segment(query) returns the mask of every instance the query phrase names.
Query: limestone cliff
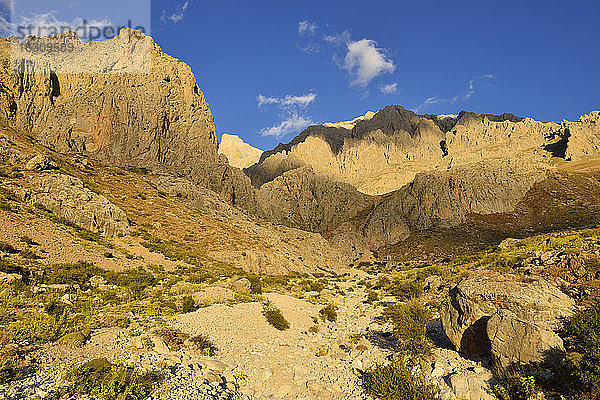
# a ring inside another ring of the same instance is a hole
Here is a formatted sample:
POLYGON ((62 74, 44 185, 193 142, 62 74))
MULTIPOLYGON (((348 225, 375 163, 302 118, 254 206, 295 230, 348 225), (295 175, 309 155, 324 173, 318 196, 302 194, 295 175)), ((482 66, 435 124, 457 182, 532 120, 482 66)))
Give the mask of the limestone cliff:
POLYGON ((565 149, 560 150, 561 144, 568 147, 566 157, 571 159, 600 155, 597 138, 600 134, 600 118, 597 112, 584 116, 578 122, 539 122, 529 118, 520 118, 510 114, 497 115, 463 112, 454 116, 418 115, 399 106, 388 106, 368 118, 358 119, 349 124, 328 124, 310 127, 291 141, 263 154, 259 163, 246 170, 254 185, 258 187, 287 171, 304 166, 310 166, 317 174, 327 176, 334 180, 351 184, 363 193, 374 195, 389 193, 412 181, 419 172, 454 168, 485 160, 505 157, 526 159, 535 165, 552 155, 565 156, 565 149))
POLYGON ((239 170, 233 169, 218 154, 218 143, 212 114, 189 66, 165 54, 152 39, 138 31, 125 28, 115 38, 100 42, 83 43, 71 32, 56 36, 40 38, 30 37, 23 44, 69 44, 72 51, 41 53, 28 51, 14 38, 0 40, 0 50, 3 56, 2 70, 0 74, 0 121, 32 134, 41 142, 57 151, 85 153, 101 161, 117 165, 130 165, 188 175, 192 181, 222 194, 232 202, 252 209, 253 196, 240 196, 249 190, 248 180, 239 170))

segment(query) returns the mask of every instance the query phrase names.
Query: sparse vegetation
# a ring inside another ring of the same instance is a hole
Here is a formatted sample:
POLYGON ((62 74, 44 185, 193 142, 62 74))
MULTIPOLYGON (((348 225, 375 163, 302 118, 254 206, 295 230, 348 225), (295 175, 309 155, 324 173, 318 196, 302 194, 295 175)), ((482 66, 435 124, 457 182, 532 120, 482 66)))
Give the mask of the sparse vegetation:
POLYGON ((163 328, 157 332, 157 335, 161 337, 171 351, 178 351, 184 347, 186 341, 190 336, 186 334, 177 329, 169 328, 163 328))
POLYGON ((22 379, 24 377, 23 368, 22 364, 15 353, 11 352, 4 351, 0 353, 0 386, 10 382, 22 379))
POLYGON ((185 295, 182 301, 181 312, 184 313, 189 313, 195 311, 197 308, 193 299, 191 295, 187 295, 186 297, 185 295))
POLYGON ((596 300, 587 308, 580 311, 569 320, 568 327, 568 332, 572 337, 572 345, 569 352, 569 365, 571 374, 577 384, 572 386, 579 388, 584 393, 580 394, 591 399, 600 399, 600 300, 596 300))
POLYGON ((404 301, 420 297, 423 293, 423 284, 421 279, 403 280, 396 279, 389 284, 386 288, 386 291, 390 294, 394 296, 400 301, 404 301))
POLYGON ((267 320, 270 325, 281 331, 288 329, 290 327, 289 322, 285 318, 280 310, 273 304, 269 302, 263 302, 263 313, 267 320))
POLYGON ((333 304, 328 304, 328 305, 322 308, 319 312, 320 316, 321 316, 322 320, 326 320, 331 322, 335 322, 337 318, 337 307, 333 304))
POLYGON ((532 376, 518 376, 504 380, 502 383, 495 385, 494 389, 501 400, 529 400, 534 398, 538 390, 535 383, 535 378, 532 376))
POLYGON ((217 349, 213 342, 204 335, 198 335, 191 338, 190 341, 194 346, 202 351, 204 355, 209 356, 214 356, 217 349))
POLYGON ((372 303, 378 300, 379 300, 379 296, 377 292, 376 291, 371 289, 367 289, 367 300, 365 300, 369 303, 372 303))
POLYGON ((35 252, 29 249, 24 249, 19 252, 19 254, 20 256, 27 259, 38 259, 39 257, 35 252))
POLYGON ((20 237, 21 242, 23 242, 30 246, 34 246, 39 244, 35 241, 35 240, 28 236, 25 235, 20 237))
POLYGON ((262 284, 260 277, 256 276, 251 276, 248 278, 251 284, 250 289, 250 293, 257 294, 261 294, 263 293, 263 289, 262 284))
POLYGON ((413 375, 407 365, 400 361, 395 361, 386 365, 380 365, 371 370, 366 379, 366 388, 368 393, 377 398, 385 400, 438 400, 439 396, 437 390, 434 386, 427 383, 424 378, 419 375, 413 375))
POLYGON ((8 253, 12 253, 13 254, 18 253, 18 250, 17 250, 11 245, 5 242, 0 241, 0 252, 8 253))
POLYGON ((431 345, 429 341, 426 337, 426 323, 432 319, 431 312, 417 300, 412 300, 406 303, 394 305, 385 309, 384 314, 394 325, 394 333, 401 342, 403 350, 410 356, 419 356, 429 353, 431 345))
POLYGON ((99 358, 87 362, 72 370, 69 374, 71 385, 60 392, 71 394, 96 395, 110 400, 136 398, 141 400, 146 398, 156 389, 157 385, 162 379, 159 373, 151 371, 142 373, 132 367, 119 363, 111 363, 104 358, 99 358))

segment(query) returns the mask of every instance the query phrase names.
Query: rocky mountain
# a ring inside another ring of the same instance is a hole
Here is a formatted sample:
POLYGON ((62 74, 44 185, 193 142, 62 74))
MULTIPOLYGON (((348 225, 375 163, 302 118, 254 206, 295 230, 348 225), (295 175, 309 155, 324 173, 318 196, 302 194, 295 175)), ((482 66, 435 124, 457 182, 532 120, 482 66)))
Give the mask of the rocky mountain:
POLYGON ((257 162, 258 162, 263 151, 253 147, 245 142, 239 137, 235 135, 223 134, 219 145, 219 154, 222 154, 226 156, 228 161, 231 166, 242 169, 249 167, 257 162))
POLYGON ((590 156, 598 156, 598 150, 593 144, 598 136, 600 115, 596 111, 584 116, 577 122, 545 123, 508 114, 497 115, 462 112, 458 115, 418 115, 399 106, 389 106, 371 116, 343 124, 327 124, 310 127, 291 141, 263 154, 259 163, 246 171, 254 185, 258 187, 289 170, 309 165, 315 172, 341 182, 349 183, 365 194, 376 195, 389 193, 412 181, 419 172, 431 170, 442 170, 494 158, 507 158, 506 149, 511 148, 511 158, 526 158, 534 164, 540 162, 549 153, 575 161, 590 156))
MULTIPOLYGON (((277 198, 270 196, 272 202, 285 198, 286 209, 296 203, 296 209, 311 207, 286 198, 284 186, 291 177, 297 181, 303 173, 313 181, 335 182, 347 192, 329 200, 335 202, 339 199, 364 193, 364 208, 341 223, 331 221, 325 234, 335 242, 366 250, 395 244, 419 232, 457 227, 477 215, 510 214, 519 206, 536 183, 544 181, 558 166, 555 159, 566 163, 558 169, 592 160, 600 155, 594 144, 600 133, 600 112, 593 112, 574 122, 541 122, 508 114, 498 115, 463 112, 457 115, 418 115, 399 106, 389 106, 380 111, 348 122, 309 127, 290 142, 263 153, 259 162, 245 170, 258 191, 281 189, 277 198)), ((269 218, 285 224, 294 223, 277 215, 269 214, 269 218)), ((320 202, 316 202, 311 206, 323 209, 329 207, 320 202)), ((591 199, 591 192, 584 190, 591 199)), ((313 229, 302 225, 302 229, 313 229)))
POLYGON ((180 174, 203 186, 221 194, 231 202, 253 210, 253 196, 245 177, 239 170, 231 168, 218 154, 218 143, 212 114, 202 92, 199 88, 189 66, 165 54, 151 38, 138 31, 124 27, 116 38, 100 42, 82 43, 73 32, 43 38, 31 37, 21 44, 14 38, 0 40, 0 53, 4 56, 0 76, 0 121, 23 131, 29 132, 42 143, 60 152, 84 153, 97 160, 115 165, 132 166, 180 174), (27 51, 27 46, 62 46, 65 42, 73 51, 42 53, 27 51))
POLYGON ((333 399, 412 398, 459 400, 598 398, 600 250, 600 112, 593 112, 574 122, 545 123, 508 114, 417 115, 396 105, 349 121, 310 127, 289 143, 263 153, 226 134, 218 145, 212 114, 188 66, 164 54, 151 38, 126 28, 113 40, 83 44, 71 33, 49 38, 28 38, 26 44, 72 43, 73 51, 59 55, 26 52, 14 39, 0 39, 0 301, 0 397, 9 399, 38 398, 91 399, 101 392, 111 397, 159 400, 206 399, 333 399))
POLYGON ((600 113, 592 112, 575 122, 545 123, 508 114, 498 115, 463 112, 457 115, 418 115, 399 106, 390 106, 350 121, 311 126, 291 141, 259 155, 260 151, 229 135, 224 135, 219 146, 211 111, 189 67, 164 53, 150 37, 126 27, 116 38, 102 42, 83 43, 72 33, 43 38, 28 37, 26 44, 65 42, 72 44, 74 50, 59 56, 27 52, 12 39, 1 39, 0 46, 5 60, 0 78, 0 121, 30 134, 41 143, 59 152, 83 155, 109 165, 140 168, 188 180, 192 185, 215 192, 228 202, 248 213, 277 224, 321 234, 353 255, 394 245, 426 230, 451 229, 470 222, 474 215, 512 214, 535 184, 545 180, 556 168, 556 158, 572 164, 592 160, 600 154, 598 146, 600 113), (243 172, 235 166, 247 167, 243 172))

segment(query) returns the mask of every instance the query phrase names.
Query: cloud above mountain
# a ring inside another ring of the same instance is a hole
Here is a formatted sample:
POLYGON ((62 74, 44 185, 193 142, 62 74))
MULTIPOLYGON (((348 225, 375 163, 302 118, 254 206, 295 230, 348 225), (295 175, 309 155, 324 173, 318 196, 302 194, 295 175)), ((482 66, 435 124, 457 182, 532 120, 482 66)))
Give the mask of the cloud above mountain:
MULTIPOLYGON (((313 39, 303 44, 298 45, 299 49, 306 53, 318 52, 322 46, 333 48, 334 52, 332 58, 335 63, 348 77, 350 86, 359 88, 365 92, 373 80, 385 74, 392 74, 396 69, 396 63, 390 58, 388 49, 380 47, 375 40, 365 38, 358 40, 353 40, 349 30, 338 32, 318 35, 318 24, 301 20, 298 31, 301 38, 307 34, 320 37, 317 42, 313 39), (342 52, 341 56, 338 52, 342 52)), ((396 93, 398 89, 397 84, 392 83, 386 86, 386 92, 380 89, 384 94, 396 93)))
POLYGON ((449 97, 432 96, 425 99, 423 103, 412 110, 418 113, 422 112, 430 106, 436 104, 456 104, 462 101, 468 100, 480 90, 482 85, 487 81, 488 82, 497 78, 496 76, 490 73, 476 76, 468 81, 465 89, 462 93, 449 97))
POLYGON ((259 109, 263 110, 268 106, 273 106, 278 110, 281 121, 275 125, 261 129, 259 132, 262 136, 267 136, 280 138, 292 133, 298 133, 309 125, 313 123, 312 119, 307 115, 308 107, 315 101, 317 94, 312 92, 302 95, 293 95, 289 94, 283 97, 268 97, 261 94, 257 95, 257 102, 259 109))
POLYGON ((393 73, 396 69, 394 62, 387 57, 382 49, 377 47, 377 42, 367 39, 362 40, 354 41, 347 44, 348 51, 344 59, 344 68, 352 79, 349 85, 366 88, 372 80, 376 77, 386 73, 393 73))

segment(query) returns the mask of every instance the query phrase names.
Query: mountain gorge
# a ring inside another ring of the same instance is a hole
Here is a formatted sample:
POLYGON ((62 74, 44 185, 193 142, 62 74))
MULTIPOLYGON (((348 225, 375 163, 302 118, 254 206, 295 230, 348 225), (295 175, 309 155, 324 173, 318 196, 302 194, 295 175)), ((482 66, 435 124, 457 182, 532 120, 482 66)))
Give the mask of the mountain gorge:
POLYGON ((25 40, 24 45, 69 43, 73 50, 65 53, 34 53, 14 38, 0 40, 0 399, 150 400, 224 399, 237 400, 377 399, 464 400, 579 400, 581 393, 597 393, 597 336, 600 278, 600 111, 593 111, 576 121, 542 122, 509 114, 420 115, 395 104, 349 121, 310 126, 289 142, 263 153, 236 136, 223 134, 219 143, 211 108, 189 66, 163 53, 151 37, 125 27, 115 39, 84 43, 73 33, 25 40))
POLYGON ((321 234, 354 257, 400 242, 419 232, 456 227, 469 221, 470 216, 512 213, 532 187, 566 165, 579 163, 599 156, 600 114, 594 111, 575 122, 541 122, 508 114, 497 115, 462 112, 457 115, 418 115, 399 106, 391 106, 344 123, 331 123, 309 127, 290 142, 263 153, 225 134, 219 146, 211 111, 188 66, 164 54, 151 38, 130 29, 125 29, 115 39, 84 44, 70 33, 48 38, 29 38, 28 41, 68 41, 75 48, 63 60, 24 51, 9 39, 2 39, 3 54, 11 55, 2 74, 3 122, 33 135, 39 141, 57 151, 85 155, 102 162, 119 166, 133 166, 176 176, 218 193, 229 203, 263 219, 290 227, 321 234), (77 65, 78 73, 69 72, 68 65, 77 65))

